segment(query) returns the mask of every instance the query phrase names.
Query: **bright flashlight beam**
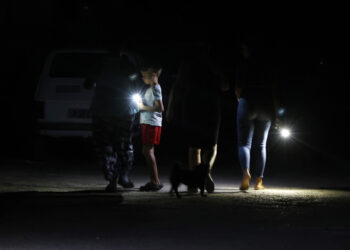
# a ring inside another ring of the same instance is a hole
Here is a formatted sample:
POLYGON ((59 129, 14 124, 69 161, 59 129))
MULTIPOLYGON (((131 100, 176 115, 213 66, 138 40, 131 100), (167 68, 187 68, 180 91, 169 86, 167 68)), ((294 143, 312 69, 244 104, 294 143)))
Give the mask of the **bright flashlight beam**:
POLYGON ((280 133, 283 138, 287 138, 290 137, 291 133, 289 129, 284 128, 282 129, 281 129, 280 133))
POLYGON ((139 94, 135 94, 132 96, 132 100, 137 103, 140 103, 141 101, 142 100, 140 95, 139 94))

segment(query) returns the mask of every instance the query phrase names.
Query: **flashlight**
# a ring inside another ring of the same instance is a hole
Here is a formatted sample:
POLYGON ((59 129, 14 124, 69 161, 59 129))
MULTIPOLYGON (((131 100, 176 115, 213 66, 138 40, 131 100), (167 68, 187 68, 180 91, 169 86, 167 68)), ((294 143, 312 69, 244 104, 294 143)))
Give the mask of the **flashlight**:
POLYGON ((136 103, 140 103, 142 100, 141 96, 139 94, 135 94, 132 96, 132 100, 136 103))
POLYGON ((280 134, 282 138, 286 138, 290 137, 291 133, 289 129, 285 128, 281 128, 280 130, 280 134))

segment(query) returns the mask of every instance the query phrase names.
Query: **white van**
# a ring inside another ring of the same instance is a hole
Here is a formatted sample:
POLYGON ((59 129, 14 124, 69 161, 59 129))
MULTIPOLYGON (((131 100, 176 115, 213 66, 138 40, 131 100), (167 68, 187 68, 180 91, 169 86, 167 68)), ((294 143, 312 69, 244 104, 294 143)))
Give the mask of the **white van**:
POLYGON ((39 134, 51 137, 89 137, 92 135, 91 124, 91 116, 89 110, 93 95, 93 89, 87 90, 83 85, 86 77, 93 69, 96 63, 100 58, 108 53, 108 51, 102 50, 57 50, 50 53, 43 68, 37 87, 35 95, 35 99, 39 105, 39 109, 37 121, 39 134))

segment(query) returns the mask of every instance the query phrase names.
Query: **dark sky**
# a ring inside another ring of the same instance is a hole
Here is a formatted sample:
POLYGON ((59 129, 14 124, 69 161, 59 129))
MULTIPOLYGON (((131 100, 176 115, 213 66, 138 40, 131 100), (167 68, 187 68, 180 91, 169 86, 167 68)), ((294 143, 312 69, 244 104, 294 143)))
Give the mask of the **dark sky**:
MULTIPOLYGON (((286 70, 284 82, 285 86, 285 103, 292 110, 300 115, 307 129, 317 128, 314 137, 321 136, 335 129, 334 123, 336 119, 338 128, 347 129, 345 118, 350 112, 346 88, 349 78, 347 74, 348 62, 347 16, 344 7, 335 5, 309 5, 293 3, 270 6, 245 6, 241 3, 229 4, 227 0, 204 3, 185 1, 93 1, 73 0, 69 1, 49 0, 24 1, 8 0, 1 3, 2 36, 5 41, 5 48, 2 58, 2 80, 0 90, 2 102, 1 112, 13 122, 20 120, 25 128, 20 129, 22 135, 30 132, 30 124, 34 107, 33 96, 40 71, 46 56, 51 50, 59 48, 110 48, 116 46, 126 40, 138 45, 148 44, 155 47, 165 66, 165 76, 168 80, 176 72, 181 49, 184 43, 200 38, 218 42, 223 49, 229 64, 234 66, 237 38, 248 33, 261 32, 271 39, 270 47, 274 48, 286 70)), ((343 134, 327 138, 332 145, 342 141, 343 134)), ((171 80, 165 88, 170 88, 171 80)))

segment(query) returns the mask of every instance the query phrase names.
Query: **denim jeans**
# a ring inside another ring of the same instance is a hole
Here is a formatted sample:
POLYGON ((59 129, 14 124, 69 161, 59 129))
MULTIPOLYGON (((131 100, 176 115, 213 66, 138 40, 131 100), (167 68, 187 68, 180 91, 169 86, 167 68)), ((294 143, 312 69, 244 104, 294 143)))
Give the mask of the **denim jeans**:
POLYGON ((244 98, 240 98, 238 106, 237 117, 238 154, 239 161, 243 170, 253 167, 257 171, 258 177, 263 177, 266 161, 266 144, 273 117, 273 107, 270 105, 261 105, 251 102, 244 98))

